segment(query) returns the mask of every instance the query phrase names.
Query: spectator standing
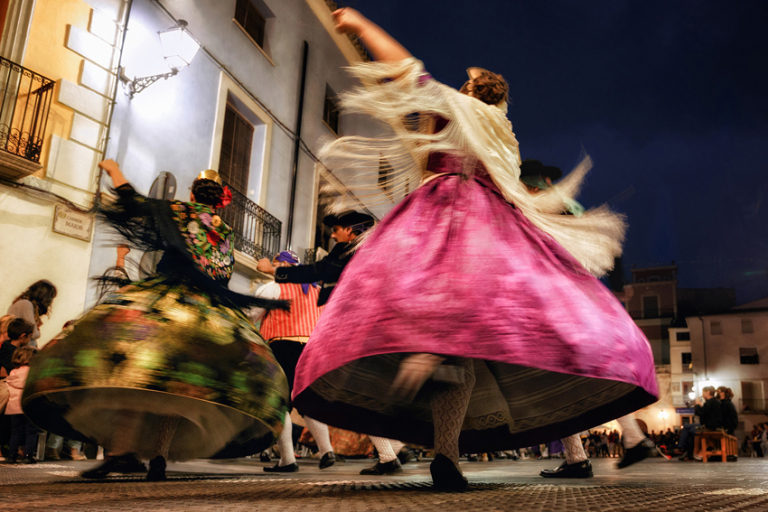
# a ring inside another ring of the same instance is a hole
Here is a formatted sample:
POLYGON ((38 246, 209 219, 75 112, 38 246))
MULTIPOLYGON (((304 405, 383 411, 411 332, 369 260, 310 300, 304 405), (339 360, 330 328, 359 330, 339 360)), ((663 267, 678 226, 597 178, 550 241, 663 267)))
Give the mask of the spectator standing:
POLYGON ((6 408, 5 415, 10 416, 11 426, 11 433, 9 443, 9 453, 6 461, 13 464, 17 461, 19 445, 24 447, 22 462, 26 464, 36 463, 34 456, 39 430, 23 413, 21 405, 21 398, 29 370, 29 362, 37 350, 30 346, 21 346, 13 353, 12 360, 15 367, 6 379, 9 391, 9 400, 6 408))
POLYGON ((49 281, 45 280, 39 280, 34 283, 15 299, 9 308, 7 313, 17 317, 22 318, 33 325, 34 329, 30 342, 33 347, 38 347, 37 341, 40 336, 39 328, 42 324, 41 317, 50 313, 53 299, 56 297, 57 293, 56 287, 49 281))

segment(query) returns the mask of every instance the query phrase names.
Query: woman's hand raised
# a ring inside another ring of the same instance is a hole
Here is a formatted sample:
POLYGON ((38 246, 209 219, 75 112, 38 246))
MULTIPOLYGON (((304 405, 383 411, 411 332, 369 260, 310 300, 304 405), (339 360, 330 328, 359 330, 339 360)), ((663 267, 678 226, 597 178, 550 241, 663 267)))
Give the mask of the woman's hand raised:
POLYGON ((359 35, 368 21, 358 10, 346 7, 338 9, 332 13, 332 15, 336 24, 335 28, 337 32, 344 33, 349 33, 359 35))

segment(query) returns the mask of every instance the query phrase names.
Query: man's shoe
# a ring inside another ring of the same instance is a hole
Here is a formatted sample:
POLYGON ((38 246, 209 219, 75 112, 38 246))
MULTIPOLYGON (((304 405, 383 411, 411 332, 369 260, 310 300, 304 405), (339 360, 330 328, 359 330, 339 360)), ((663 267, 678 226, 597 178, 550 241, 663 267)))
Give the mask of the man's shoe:
POLYGON ((22 463, 25 464, 36 464, 37 462, 37 460, 32 456, 26 456, 22 459, 22 463))
POLYGON ((299 472, 299 465, 295 462, 287 465, 280 466, 279 463, 274 466, 268 467, 264 467, 262 471, 269 472, 279 472, 284 473, 295 472, 299 472))
POLYGON ((165 471, 166 469, 166 462, 163 456, 158 456, 149 461, 149 469, 146 476, 146 481, 163 481, 167 480, 165 471))
POLYGON ((385 475, 397 473, 402 472, 402 466, 397 458, 393 460, 385 463, 378 462, 370 468, 366 468, 360 471, 360 475, 385 475))
POLYGON ((627 467, 643 460, 649 456, 651 450, 655 450, 655 444, 649 439, 645 439, 632 448, 626 449, 623 457, 616 467, 620 469, 627 467))
POLYGON ((271 462, 271 458, 269 452, 266 450, 260 453, 260 462, 264 463, 268 463, 271 462))
POLYGON ((433 489, 441 491, 458 492, 466 490, 468 485, 467 479, 464 477, 459 469, 452 461, 442 454, 437 454, 430 466, 430 471, 433 482, 433 489))
POLYGON ((320 469, 324 469, 329 467, 335 464, 336 460, 335 454, 331 451, 326 453, 322 456, 318 465, 320 469))
POLYGON ((589 478, 594 477, 590 460, 586 460, 570 464, 564 462, 558 467, 554 469, 545 469, 540 472, 540 476, 547 478, 589 478))

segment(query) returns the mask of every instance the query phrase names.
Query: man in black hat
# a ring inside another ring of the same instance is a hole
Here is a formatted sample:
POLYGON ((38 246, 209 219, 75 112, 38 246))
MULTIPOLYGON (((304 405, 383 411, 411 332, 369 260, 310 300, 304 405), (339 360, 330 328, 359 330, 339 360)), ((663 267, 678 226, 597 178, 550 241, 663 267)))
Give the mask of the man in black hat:
POLYGON ((257 269, 262 272, 275 275, 275 282, 305 283, 322 282, 322 287, 318 299, 318 306, 324 305, 328 300, 344 268, 352 256, 349 245, 361 234, 374 224, 373 216, 355 211, 347 211, 338 215, 327 215, 322 222, 333 230, 331 236, 336 242, 333 248, 325 258, 315 263, 288 267, 275 268, 267 257, 258 260, 257 269))
MULTIPOLYGON (((346 265, 353 256, 350 245, 358 236, 373 225, 373 216, 355 211, 347 211, 337 215, 327 215, 322 222, 333 230, 331 236, 336 242, 332 250, 324 259, 312 264, 275 268, 267 257, 260 259, 256 267, 259 271, 269 274, 274 274, 276 283, 309 283, 321 281, 322 285, 317 304, 321 306, 327 302, 346 265)), ((369 436, 380 455, 378 462, 371 467, 362 470, 360 474, 373 475, 381 475, 397 473, 403 470, 396 455, 402 446, 400 442, 374 436, 369 436)))

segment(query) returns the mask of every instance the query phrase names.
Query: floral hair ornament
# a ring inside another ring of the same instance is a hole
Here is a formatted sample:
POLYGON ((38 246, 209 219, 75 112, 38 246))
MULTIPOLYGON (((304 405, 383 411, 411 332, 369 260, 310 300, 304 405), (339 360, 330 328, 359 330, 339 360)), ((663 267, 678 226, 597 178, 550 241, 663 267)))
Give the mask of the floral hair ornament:
POLYGON ((216 206, 216 208, 223 208, 229 205, 232 201, 232 195, 231 191, 228 186, 223 186, 223 192, 221 198, 219 202, 216 206))

